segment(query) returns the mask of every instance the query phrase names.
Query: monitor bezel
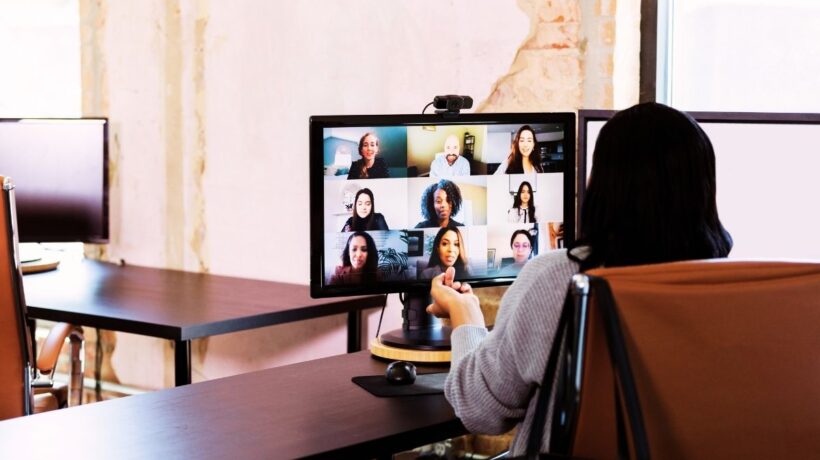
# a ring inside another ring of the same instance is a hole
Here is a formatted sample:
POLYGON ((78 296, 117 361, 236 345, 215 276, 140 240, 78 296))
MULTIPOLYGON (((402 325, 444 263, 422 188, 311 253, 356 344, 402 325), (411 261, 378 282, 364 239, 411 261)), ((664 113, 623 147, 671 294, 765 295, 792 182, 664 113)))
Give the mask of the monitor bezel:
MULTIPOLYGON (((102 224, 101 233, 97 235, 85 235, 61 233, 57 231, 53 232, 45 232, 32 235, 22 232, 18 229, 18 238, 20 243, 53 243, 78 242, 92 244, 105 244, 110 242, 110 214, 109 191, 109 119, 105 117, 34 117, 4 118, 0 117, 0 123, 40 122, 87 121, 102 122, 103 130, 103 160, 102 164, 103 168, 102 199, 102 224)), ((17 206, 19 216, 19 202, 17 206)), ((14 180, 13 174, 10 179, 14 180)))
MULTIPOLYGON (((448 115, 438 114, 419 115, 403 114, 379 115, 323 115, 311 116, 309 120, 309 143, 310 233, 311 242, 310 279, 311 296, 315 298, 360 295, 395 293, 429 289, 430 280, 380 282, 374 285, 342 285, 332 286, 324 284, 324 269, 322 262, 324 255, 324 185, 323 128, 339 127, 447 125, 528 124, 552 124, 563 123, 565 127, 564 152, 564 246, 569 248, 574 243, 575 235, 576 208, 575 204, 576 132, 576 114, 572 112, 534 112, 530 113, 492 113, 448 115)), ((473 287, 503 286, 511 284, 515 277, 506 276, 468 280, 473 287)))

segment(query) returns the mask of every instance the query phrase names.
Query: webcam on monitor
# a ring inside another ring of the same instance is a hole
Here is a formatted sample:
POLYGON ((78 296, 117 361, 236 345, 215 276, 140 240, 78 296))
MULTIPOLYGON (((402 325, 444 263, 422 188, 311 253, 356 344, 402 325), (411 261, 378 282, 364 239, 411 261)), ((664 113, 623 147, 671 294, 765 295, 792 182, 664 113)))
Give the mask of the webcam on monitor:
POLYGON ((468 109, 472 108, 473 102, 472 98, 470 96, 450 95, 443 95, 439 96, 434 96, 433 105, 435 109, 435 113, 439 114, 456 115, 463 109, 468 109))

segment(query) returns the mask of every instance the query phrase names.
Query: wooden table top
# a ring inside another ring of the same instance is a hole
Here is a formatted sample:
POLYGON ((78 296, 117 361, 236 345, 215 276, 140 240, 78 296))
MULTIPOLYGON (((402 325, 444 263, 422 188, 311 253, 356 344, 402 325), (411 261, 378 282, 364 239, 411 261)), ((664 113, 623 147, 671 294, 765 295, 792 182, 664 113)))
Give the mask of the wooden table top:
MULTIPOLYGON (((380 398, 372 395, 350 381, 353 376, 383 374, 387 363, 373 359, 367 351, 296 364, 134 396, 0 422, 0 440, 5 458, 25 458, 35 449, 38 458, 87 458, 98 454, 107 458, 184 459, 265 458, 293 458, 313 456, 339 458, 373 457, 403 450, 463 434, 465 430, 443 395, 380 398), (82 439, 90 436, 94 439, 93 450, 68 448, 59 440, 82 439)), ((419 371, 431 370, 420 366, 419 371)))
POLYGON ((386 300, 385 295, 315 299, 310 297, 309 286, 163 269, 114 264, 85 260, 81 262, 63 263, 56 271, 28 274, 23 277, 29 316, 38 319, 59 321, 174 340, 185 340, 382 306, 386 300))

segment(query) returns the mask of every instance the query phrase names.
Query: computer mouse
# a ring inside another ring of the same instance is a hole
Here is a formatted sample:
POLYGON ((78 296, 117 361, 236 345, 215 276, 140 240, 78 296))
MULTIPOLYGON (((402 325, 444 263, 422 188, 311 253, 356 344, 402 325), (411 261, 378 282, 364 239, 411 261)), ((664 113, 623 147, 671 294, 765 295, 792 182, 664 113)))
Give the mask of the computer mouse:
POLYGON ((416 368, 414 364, 406 361, 396 361, 391 363, 387 366, 385 374, 388 383, 395 385, 408 385, 413 383, 416 378, 416 368))

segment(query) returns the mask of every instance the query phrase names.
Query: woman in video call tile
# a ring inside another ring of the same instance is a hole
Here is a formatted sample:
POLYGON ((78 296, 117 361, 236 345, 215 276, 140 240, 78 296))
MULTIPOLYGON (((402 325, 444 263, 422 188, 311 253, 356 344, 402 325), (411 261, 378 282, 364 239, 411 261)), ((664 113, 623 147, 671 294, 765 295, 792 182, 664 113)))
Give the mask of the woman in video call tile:
POLYGON ((427 268, 423 270, 419 276, 420 279, 430 279, 442 273, 449 267, 454 267, 456 272, 456 277, 461 278, 469 275, 466 251, 466 245, 459 229, 455 228, 441 228, 438 232, 434 240, 432 253, 428 263, 427 268))
POLYGON ((329 284, 358 284, 375 282, 377 280, 378 258, 378 253, 375 242, 369 234, 361 231, 357 231, 350 235, 343 251, 342 256, 342 265, 336 267, 334 273, 330 279, 329 284))
POLYGON ((519 186, 517 194, 514 197, 513 207, 508 210, 508 222, 513 223, 536 223, 534 197, 534 193, 529 182, 523 181, 519 186))
POLYGON ((372 230, 389 230, 388 226, 382 214, 375 212, 375 203, 373 194, 371 190, 367 188, 363 188, 356 193, 354 203, 354 212, 352 217, 348 218, 343 227, 341 232, 372 230))
POLYGON ((470 164, 468 160, 460 155, 460 143, 459 138, 455 135, 449 135, 445 141, 443 153, 437 154, 430 167, 430 177, 439 178, 445 178, 457 176, 470 176, 470 164))
POLYGON ((543 172, 541 161, 540 154, 535 147, 536 141, 535 131, 528 125, 524 125, 519 128, 514 137, 509 156, 499 166, 494 174, 520 174, 524 173, 531 174, 543 172))
POLYGON ((498 274, 500 276, 515 276, 520 271, 533 255, 533 240, 532 235, 526 230, 520 229, 513 232, 510 242, 510 245, 513 252, 513 263, 501 269, 498 274))
POLYGON ((414 228, 448 227, 453 228, 459 226, 463 226, 463 224, 452 219, 452 216, 458 213, 461 207, 462 199, 460 191, 457 185, 451 181, 443 179, 426 188, 422 195, 421 202, 421 211, 423 216, 426 220, 418 223, 414 228))
POLYGON ((348 179, 389 178, 389 172, 386 161, 382 158, 377 158, 379 151, 379 139, 374 133, 368 132, 363 135, 360 139, 358 149, 361 159, 355 161, 351 164, 348 179))

